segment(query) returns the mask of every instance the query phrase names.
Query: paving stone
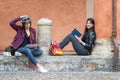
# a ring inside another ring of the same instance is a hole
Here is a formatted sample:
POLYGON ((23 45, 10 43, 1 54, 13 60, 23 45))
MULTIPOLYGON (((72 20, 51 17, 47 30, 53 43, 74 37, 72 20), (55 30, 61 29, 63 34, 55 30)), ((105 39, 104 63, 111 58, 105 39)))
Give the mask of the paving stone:
POLYGON ((75 72, 69 73, 69 72, 67 73, 63 72, 59 72, 55 73, 57 72, 54 72, 50 73, 52 72, 45 73, 31 72, 0 72, 0 80, 120 80, 120 75, 119 77, 120 73, 118 72, 75 72))

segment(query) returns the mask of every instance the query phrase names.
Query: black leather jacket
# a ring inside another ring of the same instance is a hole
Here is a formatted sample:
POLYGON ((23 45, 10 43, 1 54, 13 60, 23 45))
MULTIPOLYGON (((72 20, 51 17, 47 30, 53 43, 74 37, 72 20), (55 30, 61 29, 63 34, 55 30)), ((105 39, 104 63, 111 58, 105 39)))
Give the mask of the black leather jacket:
POLYGON ((82 41, 86 43, 84 46, 91 54, 91 52, 95 42, 96 36, 95 32, 91 29, 86 33, 85 34, 82 39, 82 41))

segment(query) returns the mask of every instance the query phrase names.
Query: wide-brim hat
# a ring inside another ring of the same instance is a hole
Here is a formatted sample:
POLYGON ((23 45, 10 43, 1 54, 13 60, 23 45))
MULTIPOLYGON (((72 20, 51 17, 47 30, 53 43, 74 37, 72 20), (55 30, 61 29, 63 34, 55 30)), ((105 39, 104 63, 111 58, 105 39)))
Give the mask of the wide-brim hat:
POLYGON ((22 22, 26 22, 24 23, 29 22, 32 20, 27 16, 26 16, 22 18, 22 22))

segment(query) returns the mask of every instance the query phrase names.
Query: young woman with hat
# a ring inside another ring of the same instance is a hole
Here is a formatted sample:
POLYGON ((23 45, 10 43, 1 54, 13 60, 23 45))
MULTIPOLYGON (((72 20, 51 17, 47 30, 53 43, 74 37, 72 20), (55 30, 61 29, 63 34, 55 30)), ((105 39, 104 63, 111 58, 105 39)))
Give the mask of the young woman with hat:
POLYGON ((16 56, 18 55, 25 54, 29 59, 32 63, 36 65, 39 72, 47 72, 47 70, 42 67, 35 58, 35 56, 39 56, 42 55, 43 51, 40 49, 39 49, 37 45, 32 48, 26 47, 26 45, 31 44, 37 44, 36 37, 36 33, 35 29, 32 28, 31 19, 27 16, 21 16, 16 18, 10 22, 10 25, 17 33, 15 36, 13 41, 12 42, 11 47, 14 48, 15 52, 16 50, 15 54, 16 56), (22 25, 17 25, 17 22, 20 21, 22 22, 22 25))

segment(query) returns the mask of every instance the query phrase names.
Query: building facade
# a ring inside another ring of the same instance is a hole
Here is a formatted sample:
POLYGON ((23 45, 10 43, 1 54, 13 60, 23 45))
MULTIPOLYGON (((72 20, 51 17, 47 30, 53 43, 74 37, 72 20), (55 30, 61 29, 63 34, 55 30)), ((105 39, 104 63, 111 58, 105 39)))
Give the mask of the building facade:
MULTIPOLYGON (((31 17, 32 21, 32 27, 36 29, 36 30, 38 29, 37 25, 37 21, 42 18, 48 18, 53 21, 52 28, 52 40, 59 42, 68 34, 74 29, 72 28, 77 28, 82 34, 83 32, 85 27, 86 19, 89 17, 93 17, 95 20, 96 26, 97 39, 110 39, 112 34, 112 0, 0 0, 0 40, 0 50, 4 50, 4 48, 8 46, 12 41, 16 33, 9 25, 9 23, 10 21, 18 16, 23 15, 28 15, 31 17)), ((117 0, 117 23, 117 39, 120 39, 120 6, 120 0, 117 0)), ((72 49, 70 45, 64 49, 67 49, 65 50, 72 49)), ((18 24, 20 24, 19 22, 18 24)))

